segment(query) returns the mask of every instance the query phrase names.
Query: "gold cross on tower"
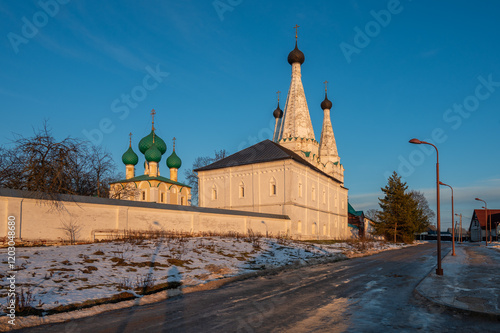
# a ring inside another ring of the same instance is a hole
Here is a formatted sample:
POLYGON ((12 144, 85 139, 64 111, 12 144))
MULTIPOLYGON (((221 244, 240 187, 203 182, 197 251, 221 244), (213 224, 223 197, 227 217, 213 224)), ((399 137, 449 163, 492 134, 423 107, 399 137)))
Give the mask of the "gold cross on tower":
POLYGON ((131 147, 132 134, 130 131, 129 136, 129 147, 131 147))
POLYGON ((296 37, 295 35, 297 41, 298 35, 298 30, 299 26, 296 24, 294 28, 296 31, 296 37))
POLYGON ((173 149, 175 152, 175 143, 176 139, 177 138, 173 137, 173 149))
POLYGON ((152 130, 156 129, 154 127, 154 117, 156 113, 154 109, 153 108, 151 112, 152 118, 152 130))
POLYGON ((327 85, 328 81, 326 81, 324 82, 325 86, 325 94, 327 91, 327 85))
POLYGON ((281 91, 277 91, 278 103, 280 99, 280 95, 281 91))

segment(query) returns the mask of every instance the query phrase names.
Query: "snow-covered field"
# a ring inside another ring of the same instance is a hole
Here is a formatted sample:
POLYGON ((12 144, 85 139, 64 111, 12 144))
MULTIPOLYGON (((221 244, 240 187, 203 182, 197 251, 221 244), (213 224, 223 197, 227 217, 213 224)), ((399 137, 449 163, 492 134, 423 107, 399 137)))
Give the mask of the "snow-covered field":
MULTIPOLYGON (((312 259, 340 259, 390 249, 399 248, 403 246, 380 242, 367 242, 368 248, 357 243, 315 244, 303 242, 265 238, 185 237, 177 237, 158 240, 141 240, 99 243, 67 246, 33 247, 18 247, 16 251, 16 287, 32 295, 31 306, 44 311, 65 305, 82 303, 88 300, 107 298, 125 292, 136 295, 145 287, 164 284, 168 282, 181 282, 183 288, 203 284, 210 281, 263 269, 308 262, 312 259)), ((7 267, 7 249, 0 249, 1 264, 7 267)), ((7 295, 5 288, 0 293, 2 313, 6 305, 7 295)), ((1 279, 5 282, 5 273, 0 273, 1 279)))

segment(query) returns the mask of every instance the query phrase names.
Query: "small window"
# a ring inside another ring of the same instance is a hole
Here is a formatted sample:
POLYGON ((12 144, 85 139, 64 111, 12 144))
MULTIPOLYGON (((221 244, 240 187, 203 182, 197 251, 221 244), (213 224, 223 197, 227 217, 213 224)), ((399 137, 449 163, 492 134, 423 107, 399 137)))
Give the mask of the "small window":
POLYGON ((161 193, 161 200, 160 198, 161 202, 164 202, 164 193, 161 193))
POLYGON ((302 222, 300 221, 298 221, 297 226, 297 231, 299 234, 302 233, 302 222))
POLYGON ((142 193, 142 199, 143 201, 146 200, 146 194, 144 190, 142 193))
POLYGON ((239 198, 244 198, 245 196, 245 187, 243 182, 240 182, 239 189, 239 198))
POLYGON ((214 185, 212 188, 212 200, 217 200, 217 187, 214 185))
POLYGON ((274 196, 278 193, 277 192, 276 182, 274 178, 271 178, 270 183, 270 196, 274 196))
POLYGON ((302 183, 299 182, 298 187, 298 191, 299 193, 298 192, 300 199, 303 195, 302 183))
POLYGON ((312 195, 312 200, 315 201, 316 193, 316 191, 315 186, 312 186, 312 193, 311 197, 312 195))
POLYGON ((323 204, 326 204, 326 192, 327 191, 323 190, 323 204))
POLYGON ((185 205, 185 197, 181 197, 181 205, 185 205))

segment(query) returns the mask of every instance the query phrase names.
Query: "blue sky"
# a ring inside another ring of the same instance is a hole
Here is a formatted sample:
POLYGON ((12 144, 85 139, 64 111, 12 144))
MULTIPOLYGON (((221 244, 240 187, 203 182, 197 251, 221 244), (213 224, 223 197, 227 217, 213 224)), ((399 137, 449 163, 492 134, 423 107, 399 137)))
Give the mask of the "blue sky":
MULTIPOLYGON (((440 151, 441 180, 455 187, 455 211, 470 219, 472 209, 482 207, 473 197, 477 196, 487 201, 490 208, 500 208, 500 45, 498 41, 500 3, 493 1, 285 1, 103 1, 1 1, 0 104, 2 112, 0 144, 7 144, 14 133, 29 135, 47 119, 58 139, 70 136, 85 138, 84 132, 90 133, 111 153, 122 170, 121 156, 128 146, 128 133, 133 132, 133 146, 150 131, 150 110, 155 108, 157 133, 168 143, 167 157, 171 151, 171 137, 177 137, 176 150, 183 161, 180 177, 197 156, 212 155, 214 150, 225 149, 232 153, 264 139, 270 138, 277 91, 283 91, 283 101, 290 82, 291 69, 285 58, 294 46, 294 25, 299 24, 299 47, 305 54, 302 77, 317 141, 321 135, 323 82, 329 80, 329 97, 333 102, 332 121, 351 202, 356 209, 378 208, 377 200, 389 174, 394 170, 403 175, 410 188, 424 191, 433 209, 435 205, 435 152, 423 152, 420 146, 408 144, 408 139, 434 140, 440 151)), ((450 226, 449 188, 442 188, 442 228, 450 226)), ((160 170, 169 175, 163 158, 160 170)))

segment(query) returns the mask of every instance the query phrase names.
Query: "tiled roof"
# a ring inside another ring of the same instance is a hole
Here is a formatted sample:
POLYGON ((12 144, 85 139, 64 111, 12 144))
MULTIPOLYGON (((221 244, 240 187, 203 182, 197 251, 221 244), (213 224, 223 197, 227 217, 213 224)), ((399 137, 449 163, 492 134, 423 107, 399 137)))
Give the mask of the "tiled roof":
POLYGON ((269 140, 265 140, 254 145, 204 167, 199 168, 193 171, 199 172, 230 167, 262 163, 281 160, 290 159, 309 167, 314 170, 340 183, 340 181, 330 175, 327 174, 316 167, 294 152, 280 145, 269 140))
MULTIPOLYGON (((474 214, 477 218, 480 224, 483 229, 486 225, 486 213, 484 209, 474 209, 474 214)), ((491 216, 491 224, 493 228, 494 224, 500 222, 500 209, 488 209, 488 215, 491 216)), ((474 218, 474 217, 475 216, 471 217, 474 218)))
POLYGON ((140 175, 142 176, 138 176, 128 179, 120 180, 112 182, 111 184, 119 183, 136 182, 143 181, 156 180, 162 182, 164 182, 177 185, 179 186, 191 188, 190 186, 182 183, 173 181, 170 179, 165 177, 159 176, 155 177, 151 177, 148 175, 140 175))

